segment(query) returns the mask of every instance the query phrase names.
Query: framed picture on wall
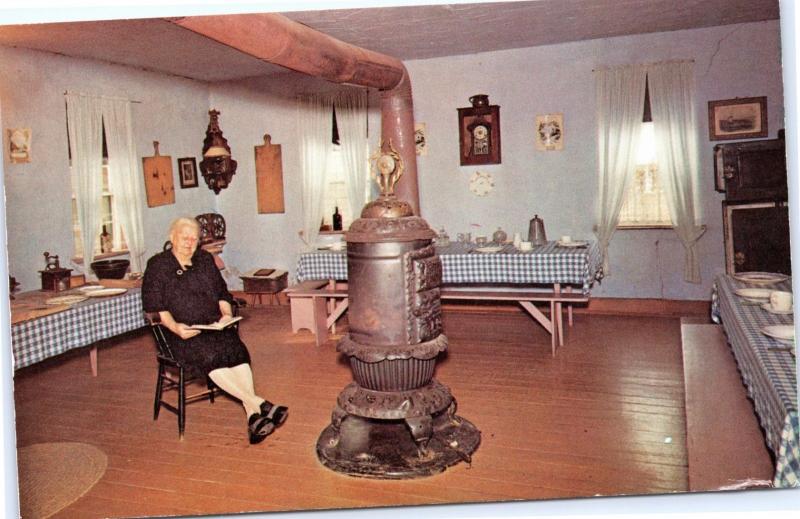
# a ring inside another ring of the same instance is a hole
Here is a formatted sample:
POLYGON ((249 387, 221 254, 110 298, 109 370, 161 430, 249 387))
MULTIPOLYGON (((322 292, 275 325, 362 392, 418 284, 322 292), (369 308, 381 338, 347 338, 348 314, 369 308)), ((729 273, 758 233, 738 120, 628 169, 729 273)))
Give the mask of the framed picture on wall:
POLYGON ((724 100, 708 101, 709 119, 709 137, 711 141, 718 140, 768 137, 767 116, 767 96, 760 97, 739 98, 724 100))
POLYGON ((415 123, 414 127, 415 129, 415 139, 416 155, 423 156, 428 156, 428 150, 426 132, 426 123, 415 123))
POLYGON ((540 151, 563 150, 563 114, 557 113, 536 116, 535 128, 536 132, 535 148, 540 151))
POLYGON ((178 167, 180 183, 181 188, 189 188, 198 187, 198 182, 196 158, 192 157, 178 158, 178 167))
POLYGON ((476 95, 469 98, 473 107, 463 108, 458 108, 460 153, 460 165, 501 164, 500 128, 499 105, 489 105, 488 95, 476 95))
POLYGON ((18 128, 16 129, 7 129, 7 131, 9 146, 8 150, 10 162, 13 163, 25 163, 30 162, 31 129, 27 128, 18 128))

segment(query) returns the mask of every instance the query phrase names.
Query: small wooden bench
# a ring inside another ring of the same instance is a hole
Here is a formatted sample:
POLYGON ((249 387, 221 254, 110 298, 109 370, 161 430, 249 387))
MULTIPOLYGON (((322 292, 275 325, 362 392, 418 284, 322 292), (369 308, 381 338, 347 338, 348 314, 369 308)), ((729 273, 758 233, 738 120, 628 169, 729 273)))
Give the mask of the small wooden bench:
MULTIPOLYGON (((561 308, 561 304, 586 303, 589 299, 587 295, 569 292, 496 290, 487 291, 463 289, 448 289, 441 290, 441 299, 454 300, 516 301, 551 334, 551 349, 554 356, 557 345, 563 345, 563 322, 561 308), (548 302, 550 306, 550 318, 533 304, 535 302, 548 302)), ((327 331, 346 310, 348 293, 347 289, 321 288, 328 283, 320 280, 315 287, 311 285, 292 287, 285 291, 290 301, 292 315, 293 331, 297 332, 300 328, 307 328, 315 334, 318 347, 326 339, 327 331), (331 310, 327 302, 331 299, 344 299, 331 310), (303 314, 310 311, 310 316, 303 314), (298 312, 297 321, 294 315, 298 312)))
POLYGON ((317 346, 321 345, 327 337, 327 330, 331 328, 348 307, 347 290, 331 288, 329 281, 321 280, 303 281, 284 290, 290 303, 292 330, 295 333, 304 328, 312 332, 316 337, 317 346), (339 303, 331 306, 327 303, 333 299, 342 299, 339 303))
POLYGON ((686 428, 689 491, 699 491, 766 486, 772 480, 775 469, 751 402, 742 381, 736 362, 720 326, 711 324, 692 324, 684 322, 681 326, 685 388, 686 428))

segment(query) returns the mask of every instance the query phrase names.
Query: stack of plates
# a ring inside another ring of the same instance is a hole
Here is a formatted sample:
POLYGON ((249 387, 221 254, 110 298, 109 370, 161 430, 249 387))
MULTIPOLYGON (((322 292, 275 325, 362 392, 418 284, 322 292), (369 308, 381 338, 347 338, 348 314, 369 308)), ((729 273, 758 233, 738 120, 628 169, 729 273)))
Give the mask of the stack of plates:
POLYGON ((735 294, 749 301, 756 302, 765 302, 769 300, 772 290, 767 289, 753 288, 741 288, 735 290, 735 294))
POLYGON ((474 250, 481 253, 496 253, 502 250, 504 248, 501 246, 486 246, 484 247, 479 247, 474 250))
POLYGON ((765 285, 771 285, 790 279, 788 275, 778 273, 760 272, 740 272, 732 275, 733 278, 737 280, 748 284, 760 286, 765 285))

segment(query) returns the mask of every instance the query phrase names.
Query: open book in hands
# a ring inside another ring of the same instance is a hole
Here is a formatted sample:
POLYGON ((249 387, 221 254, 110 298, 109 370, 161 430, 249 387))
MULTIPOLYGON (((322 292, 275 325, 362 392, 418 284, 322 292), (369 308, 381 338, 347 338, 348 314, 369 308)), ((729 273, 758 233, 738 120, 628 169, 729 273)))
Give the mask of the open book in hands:
POLYGON ((235 323, 242 320, 243 316, 239 316, 233 317, 225 316, 218 321, 213 323, 207 324, 197 324, 189 326, 190 329, 199 330, 222 330, 235 323))

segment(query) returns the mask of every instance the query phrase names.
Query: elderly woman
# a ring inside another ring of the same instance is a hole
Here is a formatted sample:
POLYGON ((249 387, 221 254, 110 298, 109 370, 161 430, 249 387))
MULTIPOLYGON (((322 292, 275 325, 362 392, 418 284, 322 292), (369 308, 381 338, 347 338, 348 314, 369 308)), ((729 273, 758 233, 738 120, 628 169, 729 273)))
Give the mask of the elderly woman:
POLYGON ((148 260, 142 287, 143 308, 147 312, 157 312, 163 325, 169 330, 174 355, 184 366, 189 375, 207 376, 220 388, 241 401, 247 414, 249 441, 253 444, 263 441, 274 429, 285 421, 289 410, 283 406, 275 406, 255 393, 249 353, 234 328, 225 328, 220 331, 202 331, 190 328, 192 325, 224 322, 232 318, 232 297, 210 253, 198 248, 199 226, 196 220, 189 218, 179 218, 172 223, 169 234, 171 246, 148 260))

